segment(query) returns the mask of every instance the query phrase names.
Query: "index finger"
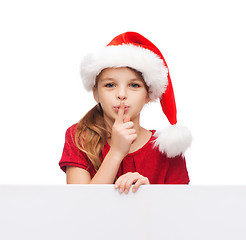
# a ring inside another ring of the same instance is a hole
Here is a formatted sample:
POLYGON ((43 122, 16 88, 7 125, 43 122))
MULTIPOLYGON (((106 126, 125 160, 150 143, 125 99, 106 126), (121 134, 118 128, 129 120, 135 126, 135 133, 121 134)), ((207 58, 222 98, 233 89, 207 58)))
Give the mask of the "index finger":
POLYGON ((123 123, 124 116, 123 118, 124 115, 125 103, 126 102, 120 102, 120 107, 119 107, 117 116, 115 120, 115 122, 119 123, 123 123))

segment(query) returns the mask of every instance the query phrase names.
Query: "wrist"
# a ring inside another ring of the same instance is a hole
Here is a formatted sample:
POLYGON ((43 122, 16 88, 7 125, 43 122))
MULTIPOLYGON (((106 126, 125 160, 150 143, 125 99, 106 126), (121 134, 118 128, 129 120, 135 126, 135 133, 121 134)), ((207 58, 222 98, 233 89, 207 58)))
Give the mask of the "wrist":
POLYGON ((114 161, 119 162, 121 162, 125 156, 125 155, 111 148, 108 153, 108 155, 110 158, 111 159, 114 161))

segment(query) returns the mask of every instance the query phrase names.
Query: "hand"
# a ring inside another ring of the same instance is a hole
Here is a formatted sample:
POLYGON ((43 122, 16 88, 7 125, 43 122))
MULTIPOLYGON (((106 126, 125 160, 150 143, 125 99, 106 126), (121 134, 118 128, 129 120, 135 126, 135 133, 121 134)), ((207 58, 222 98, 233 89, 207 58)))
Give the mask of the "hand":
POLYGON ((123 192, 128 193, 132 184, 135 183, 135 184, 132 189, 133 192, 136 192, 141 185, 150 184, 148 178, 141 175, 137 172, 131 173, 133 172, 129 172, 119 177, 115 183, 115 188, 120 190, 118 191, 121 193, 123 192))
POLYGON ((115 120, 114 124, 112 128, 111 141, 111 151, 115 152, 116 154, 120 156, 121 160, 127 155, 134 140, 136 140, 137 136, 136 131, 134 128, 134 124, 130 121, 129 117, 124 117, 125 102, 121 102, 118 112, 118 114, 115 120))

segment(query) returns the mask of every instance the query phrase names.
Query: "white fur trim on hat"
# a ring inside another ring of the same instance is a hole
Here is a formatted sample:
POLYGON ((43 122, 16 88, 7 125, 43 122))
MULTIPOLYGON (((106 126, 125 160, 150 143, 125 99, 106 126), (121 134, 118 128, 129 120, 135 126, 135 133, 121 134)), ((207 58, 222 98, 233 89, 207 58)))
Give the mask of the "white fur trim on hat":
POLYGON ((168 70, 164 64, 163 60, 159 56, 153 52, 147 49, 130 44, 123 44, 121 45, 113 46, 108 46, 94 53, 89 54, 85 57, 81 63, 81 75, 85 89, 89 91, 92 90, 95 84, 96 77, 103 69, 113 67, 130 67, 141 72, 146 83, 149 87, 151 101, 157 99, 165 92, 168 82, 167 76, 168 70))
POLYGON ((191 145, 192 139, 192 137, 190 132, 187 127, 173 125, 161 131, 158 131, 153 135, 158 138, 155 141, 154 146, 159 148, 159 151, 166 154, 169 157, 174 157, 179 155, 183 155, 187 148, 191 145))

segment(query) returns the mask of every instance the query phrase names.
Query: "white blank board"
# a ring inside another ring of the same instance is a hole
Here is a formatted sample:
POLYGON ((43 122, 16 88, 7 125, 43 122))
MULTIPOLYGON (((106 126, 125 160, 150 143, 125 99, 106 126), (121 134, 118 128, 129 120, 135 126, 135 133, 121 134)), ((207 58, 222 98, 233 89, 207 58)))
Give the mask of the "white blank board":
POLYGON ((98 239, 117 240, 126 239, 143 240, 151 239, 156 240, 160 239, 177 240, 183 239, 196 240, 228 239, 246 240, 246 186, 198 186, 176 185, 155 185, 141 186, 137 193, 121 194, 111 185, 80 185, 38 186, 2 185, 0 189, 0 239, 9 240, 19 239, 32 240, 52 240, 56 239, 63 240, 75 240, 80 239, 91 240, 98 239))

